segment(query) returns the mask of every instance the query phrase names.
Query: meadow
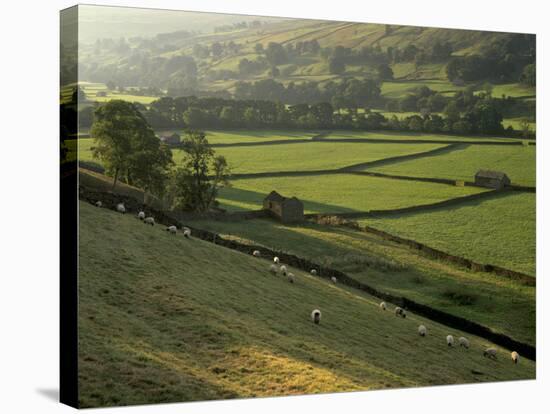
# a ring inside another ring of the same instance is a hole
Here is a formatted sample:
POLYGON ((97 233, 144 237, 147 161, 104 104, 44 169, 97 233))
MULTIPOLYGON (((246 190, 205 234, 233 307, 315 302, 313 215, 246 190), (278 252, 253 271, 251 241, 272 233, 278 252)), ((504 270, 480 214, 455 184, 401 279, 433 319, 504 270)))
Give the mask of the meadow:
POLYGON ((327 138, 355 138, 372 139, 395 140, 404 140, 443 141, 458 141, 467 143, 472 141, 495 142, 509 142, 522 141, 518 139, 502 137, 484 136, 467 136, 410 132, 396 131, 333 131, 327 135, 327 138))
POLYGON ((451 179, 455 180, 474 181, 474 174, 481 169, 503 171, 509 176, 513 184, 535 186, 536 182, 536 146, 506 146, 472 145, 465 148, 435 156, 429 156, 386 165, 373 167, 372 171, 389 174, 422 177, 431 177, 451 179))
POLYGON ((231 181, 231 187, 223 188, 220 193, 219 199, 221 206, 231 211, 261 209, 263 198, 274 189, 286 197, 297 196, 304 204, 305 213, 338 213, 384 209, 392 209, 436 202, 481 192, 486 190, 474 187, 457 187, 449 185, 424 182, 414 182, 348 174, 335 174, 331 175, 318 175, 303 177, 280 177, 241 179, 231 181))
POLYGON ((482 357, 482 351, 491 343, 470 335, 471 349, 446 347, 445 334, 460 336, 465 334, 411 314, 405 320, 378 309, 378 299, 293 269, 298 280, 291 285, 282 277, 268 274, 268 262, 195 239, 171 236, 160 226, 146 227, 135 218, 80 202, 79 275, 79 398, 82 407, 103 406, 301 394, 524 379, 535 379, 535 364, 523 358, 517 367, 509 360, 509 351, 498 348, 499 358, 495 361, 482 357), (313 308, 323 310, 321 325, 313 325, 308 317, 313 308), (420 323, 427 325, 429 335, 420 338, 415 330, 420 323))
POLYGON ((536 235, 536 195, 528 193, 503 193, 485 201, 467 202, 460 206, 415 214, 405 214, 389 217, 362 219, 360 223, 427 244, 432 247, 447 251, 484 263, 488 263, 535 275, 536 235))

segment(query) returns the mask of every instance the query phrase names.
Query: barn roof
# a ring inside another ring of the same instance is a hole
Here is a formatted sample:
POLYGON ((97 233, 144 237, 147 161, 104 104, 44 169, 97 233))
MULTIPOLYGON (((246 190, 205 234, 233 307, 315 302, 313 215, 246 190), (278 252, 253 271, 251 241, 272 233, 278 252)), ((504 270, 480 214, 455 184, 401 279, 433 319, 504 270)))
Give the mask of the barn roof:
POLYGON ((479 170, 476 174, 475 176, 478 177, 488 178, 495 179, 502 179, 507 178, 507 175, 503 172, 496 171, 490 170, 479 170))
POLYGON ((285 200, 285 197, 284 197, 277 192, 273 190, 268 196, 266 196, 265 200, 271 201, 282 202, 285 200))

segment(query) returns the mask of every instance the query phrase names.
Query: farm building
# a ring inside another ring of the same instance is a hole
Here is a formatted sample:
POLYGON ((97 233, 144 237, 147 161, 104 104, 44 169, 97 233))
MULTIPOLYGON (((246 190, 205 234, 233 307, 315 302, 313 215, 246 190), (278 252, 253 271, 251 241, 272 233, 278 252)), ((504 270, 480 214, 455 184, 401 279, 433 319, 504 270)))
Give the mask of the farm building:
POLYGON ((511 180, 509 178, 505 173, 496 171, 486 170, 479 170, 475 175, 475 184, 479 186, 497 189, 501 189, 511 184, 511 180))
POLYGON ((302 202, 295 197, 288 198, 284 197, 275 191, 272 191, 268 196, 264 198, 263 205, 264 210, 268 210, 273 215, 284 223, 299 222, 303 221, 304 217, 304 207, 302 202))
POLYGON ((168 145, 179 145, 181 141, 180 139, 180 135, 176 133, 171 133, 173 134, 164 134, 159 137, 160 141, 168 145))

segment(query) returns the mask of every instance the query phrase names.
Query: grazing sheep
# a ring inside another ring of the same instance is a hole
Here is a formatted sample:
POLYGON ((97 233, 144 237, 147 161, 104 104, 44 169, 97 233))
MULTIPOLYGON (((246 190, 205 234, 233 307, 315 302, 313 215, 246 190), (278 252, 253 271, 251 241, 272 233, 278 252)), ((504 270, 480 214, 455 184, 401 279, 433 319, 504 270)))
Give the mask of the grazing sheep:
POLYGON ((448 346, 450 347, 454 346, 454 337, 451 335, 447 335, 446 340, 448 346))
POLYGON ((139 211, 138 216, 137 214, 138 219, 143 220, 144 220, 146 216, 144 211, 139 211))
POLYGON ((153 226, 155 225, 155 221, 153 217, 147 217, 143 220, 144 224, 151 224, 149 225, 153 226))
POLYGON ((424 325, 420 325, 418 328, 418 332, 420 336, 425 337, 427 332, 427 330, 425 326, 424 325))
POLYGON ((491 347, 484 350, 483 355, 485 357, 491 358, 495 360, 497 359, 497 352, 496 348, 491 347))
POLYGON ((191 230, 187 227, 183 227, 183 236, 187 238, 190 238, 191 236, 191 230))
POLYGON ((511 358, 515 365, 516 364, 520 361, 519 360, 520 356, 519 355, 516 351, 513 351, 511 354, 511 358))
POLYGON ((269 271, 274 274, 276 274, 278 270, 276 265, 275 264, 271 264, 273 265, 270 265, 269 271))
POLYGON ((310 274, 314 276, 318 275, 317 274, 317 270, 315 269, 311 269, 310 274))
POLYGON ((125 214, 126 210, 126 209, 123 203, 118 203, 116 207, 117 212, 124 214, 125 214))
POLYGON ((333 276, 332 278, 331 276, 331 280, 333 284, 336 284, 337 282, 337 278, 333 276))
POLYGON ((287 269, 285 265, 281 265, 283 266, 280 266, 279 270, 282 275, 285 276, 287 275, 287 269))
POLYGON ((470 344, 468 339, 464 337, 460 337, 458 340, 460 346, 465 348, 469 350, 470 344))
POLYGON ((287 279, 290 283, 294 283, 295 281, 295 277, 293 273, 288 273, 287 278, 287 279))
POLYGON ((280 261, 278 257, 274 257, 273 260, 275 264, 279 264, 280 261))
POLYGON ((176 234, 177 232, 177 227, 173 225, 168 227, 167 226, 166 231, 168 231, 172 234, 176 234))
POLYGON ((95 204, 95 206, 101 208, 103 204, 102 203, 101 201, 97 201, 95 204))
POLYGON ((396 307, 395 310, 395 315, 397 316, 401 316, 402 318, 406 318, 406 314, 405 310, 400 307, 396 307))
POLYGON ((381 309, 385 311, 387 308, 386 304, 384 301, 380 303, 379 306, 381 309))
POLYGON ((260 257, 261 255, 260 251, 258 250, 254 250, 252 254, 255 257, 260 257))
POLYGON ((319 324, 321 319, 321 311, 317 309, 316 309, 312 311, 311 316, 312 321, 316 324, 319 324))

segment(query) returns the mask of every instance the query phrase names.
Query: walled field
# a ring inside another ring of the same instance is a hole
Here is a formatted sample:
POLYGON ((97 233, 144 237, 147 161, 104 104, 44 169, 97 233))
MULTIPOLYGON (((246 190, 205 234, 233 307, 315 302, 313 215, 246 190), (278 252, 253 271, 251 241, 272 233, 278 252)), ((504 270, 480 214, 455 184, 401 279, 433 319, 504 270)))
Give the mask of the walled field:
POLYGON ((420 182, 414 182, 345 174, 319 175, 303 177, 288 177, 241 179, 232 181, 232 187, 226 188, 221 191, 219 199, 223 207, 230 210, 253 209, 261 209, 263 197, 271 191, 275 190, 287 196, 295 195, 303 201, 306 212, 315 213, 367 211, 374 209, 392 209, 430 203, 481 192, 486 190, 472 187, 456 187, 449 185, 420 182))
POLYGON ((503 171, 509 176, 513 184, 535 186, 536 178, 536 146, 485 146, 471 146, 448 153, 425 157, 381 166, 373 167, 372 171, 389 174, 422 177, 433 177, 474 181, 474 175, 480 169, 503 171))
POLYGON ((408 132, 380 131, 334 131, 328 135, 327 138, 357 138, 372 139, 395 140, 404 140, 441 141, 458 141, 467 143, 472 141, 495 142, 514 142, 521 141, 520 139, 483 136, 468 136, 450 135, 408 132))
POLYGON ((405 319, 397 318, 390 312, 381 311, 375 298, 292 269, 298 280, 293 286, 283 278, 267 273, 268 261, 239 253, 198 240, 169 235, 161 226, 147 227, 130 215, 122 215, 80 202, 79 365, 80 402, 83 407, 299 394, 525 379, 535 379, 534 363, 524 358, 517 367, 509 360, 508 351, 499 348, 499 359, 494 361, 483 358, 482 351, 490 342, 470 335, 471 349, 447 348, 444 336, 450 333, 458 337, 464 334, 411 314, 405 319), (310 323, 309 314, 314 307, 323 310, 322 322, 318 326, 310 323), (420 338, 415 331, 421 322, 428 327, 428 337, 420 338))
POLYGON ((476 261, 498 265, 534 275, 535 271, 536 195, 527 193, 500 194, 489 200, 466 203, 462 206, 417 214, 405 214, 393 217, 360 220, 362 224, 367 224, 379 229, 424 243, 432 247, 462 255, 476 261))

